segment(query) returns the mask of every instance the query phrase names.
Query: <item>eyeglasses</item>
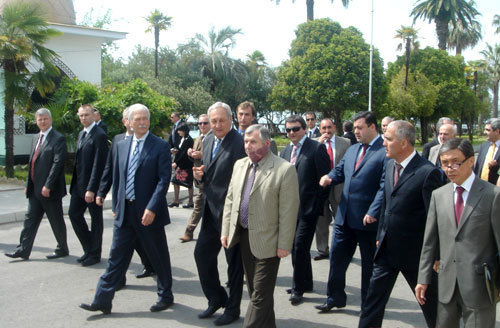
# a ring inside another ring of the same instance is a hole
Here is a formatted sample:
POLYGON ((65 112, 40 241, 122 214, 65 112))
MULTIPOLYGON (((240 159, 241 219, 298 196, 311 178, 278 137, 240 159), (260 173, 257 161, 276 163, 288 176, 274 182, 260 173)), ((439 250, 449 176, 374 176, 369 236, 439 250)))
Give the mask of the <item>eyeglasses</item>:
POLYGON ((196 124, 201 125, 206 125, 210 123, 208 122, 199 122, 196 124))
POLYGON ((297 132, 301 130, 301 127, 297 126, 290 128, 285 128, 285 131, 288 133, 292 131, 295 132, 297 132))
POLYGON ((314 121, 317 119, 313 118, 306 118, 306 121, 314 121))
POLYGON ((448 165, 442 164, 442 169, 450 169, 455 170, 459 169, 461 165, 465 163, 470 157, 467 158, 462 161, 462 162, 450 164, 448 165))

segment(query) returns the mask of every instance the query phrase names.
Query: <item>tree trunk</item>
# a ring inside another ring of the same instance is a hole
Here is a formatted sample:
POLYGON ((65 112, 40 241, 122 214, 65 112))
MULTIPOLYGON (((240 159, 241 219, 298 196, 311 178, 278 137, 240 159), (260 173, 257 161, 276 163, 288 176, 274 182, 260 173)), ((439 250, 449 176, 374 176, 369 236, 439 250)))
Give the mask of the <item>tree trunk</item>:
POLYGON ((334 111, 334 121, 336 125, 337 131, 337 135, 342 136, 344 131, 343 132, 342 126, 343 128, 342 116, 342 112, 339 108, 335 108, 334 111))
POLYGON ((155 46, 155 78, 158 78, 158 57, 159 39, 159 29, 156 25, 154 28, 155 46))
POLYGON ((462 48, 458 43, 456 46, 456 56, 461 55, 462 53, 462 48))
POLYGON ((435 20, 436 26, 436 33, 438 37, 438 48, 446 51, 447 47, 447 42, 449 34, 448 26, 449 20, 443 19, 438 16, 435 20))
POLYGON ((406 91, 408 81, 408 77, 410 60, 410 38, 406 38, 406 52, 405 71, 405 78, 404 87, 406 91))
POLYGON ((5 111, 4 115, 5 125, 5 145, 6 149, 5 162, 5 170, 7 178, 13 178, 14 176, 14 130, 13 126, 14 120, 14 113, 13 102, 6 100, 5 103, 5 111))
POLYGON ((307 21, 311 21, 314 20, 314 0, 306 0, 307 12, 307 21))
POLYGON ((423 145, 428 142, 428 129, 427 124, 428 126, 427 118, 425 117, 420 117, 421 131, 421 135, 422 145, 423 145))
POLYGON ((493 107, 492 118, 498 118, 498 109, 499 91, 499 84, 500 80, 496 80, 493 87, 493 107))

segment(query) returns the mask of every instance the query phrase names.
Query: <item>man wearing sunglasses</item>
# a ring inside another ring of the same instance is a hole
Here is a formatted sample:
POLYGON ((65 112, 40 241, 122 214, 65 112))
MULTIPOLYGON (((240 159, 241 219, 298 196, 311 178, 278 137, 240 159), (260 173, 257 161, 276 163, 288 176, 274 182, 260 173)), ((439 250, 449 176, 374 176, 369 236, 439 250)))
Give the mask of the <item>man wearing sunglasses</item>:
POLYGON ((310 250, 316 227, 318 217, 323 214, 323 207, 329 193, 329 188, 322 188, 319 184, 320 178, 330 171, 330 159, 324 144, 311 139, 306 136, 306 123, 302 117, 297 115, 292 115, 286 119, 285 126, 287 135, 291 142, 280 154, 282 158, 288 161, 296 167, 299 184, 300 205, 297 225, 292 252, 293 276, 293 287, 287 291, 291 294, 290 299, 292 305, 296 305, 302 302, 304 292, 310 292, 313 288, 313 283, 310 250))
POLYGON ((317 126, 316 127, 317 120, 316 115, 314 112, 310 111, 305 114, 305 118, 307 126, 307 136, 310 138, 317 138, 321 136, 321 134, 317 126))
MULTIPOLYGON (((202 144, 205 137, 211 132, 209 119, 207 114, 201 114, 198 119, 198 124, 200 135, 194 140, 193 148, 188 149, 187 155, 194 163, 194 167, 198 167, 202 165, 202 144)), ((194 180, 195 185, 198 189, 198 193, 195 198, 193 204, 194 209, 191 216, 188 221, 184 235, 179 238, 182 243, 191 241, 193 238, 193 234, 202 215, 202 206, 203 184, 196 180, 194 180)), ((190 208, 189 204, 184 204, 183 208, 190 208)))
POLYGON ((448 140, 442 147, 439 154, 442 168, 451 182, 433 192, 428 213, 419 267, 419 271, 415 293, 420 304, 426 304, 426 292, 432 280, 434 262, 439 259, 438 272, 438 288, 437 327, 459 327, 461 317, 465 327, 495 327, 496 306, 494 290, 489 290, 486 283, 487 272, 491 273, 491 280, 496 280, 499 266, 498 255, 500 248, 500 189, 485 181, 473 173, 474 163, 474 149, 468 140, 456 138, 448 140))

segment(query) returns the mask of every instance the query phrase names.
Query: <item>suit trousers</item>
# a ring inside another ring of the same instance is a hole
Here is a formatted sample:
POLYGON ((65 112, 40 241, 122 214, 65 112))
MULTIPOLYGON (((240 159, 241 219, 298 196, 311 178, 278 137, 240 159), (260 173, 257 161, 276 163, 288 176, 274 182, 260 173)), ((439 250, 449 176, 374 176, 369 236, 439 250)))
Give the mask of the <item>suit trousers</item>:
POLYGON ((311 260, 310 250, 316 227, 318 216, 314 217, 300 217, 297 221, 297 225, 292 252, 293 278, 293 290, 301 296, 305 291, 313 290, 313 280, 311 260))
POLYGON ((330 259, 330 266, 327 289, 327 302, 330 304, 345 306, 347 297, 345 290, 345 282, 346 272, 358 244, 360 249, 362 265, 361 296, 361 306, 362 310, 367 293, 373 268, 373 260, 376 247, 376 231, 371 231, 352 229, 345 224, 344 226, 334 224, 334 228, 330 259))
POLYGON ((154 270, 151 263, 148 258, 145 250, 139 239, 137 239, 135 243, 134 247, 141 260, 142 265, 143 265, 145 270, 154 272, 154 270))
POLYGON ((136 216, 135 202, 128 202, 125 208, 124 221, 121 227, 115 225, 113 231, 113 238, 106 271, 100 278, 97 285, 96 292, 93 303, 110 308, 116 289, 125 278, 126 271, 131 261, 134 249, 134 244, 138 239, 142 245, 147 256, 150 260, 153 268, 157 275, 158 301, 169 303, 173 302, 172 285, 172 278, 170 258, 164 227, 142 227, 140 221, 136 216))
POLYGON ((228 265, 229 299, 223 286, 221 286, 217 264, 218 255, 221 249, 220 234, 220 222, 221 218, 214 218, 208 205, 206 205, 204 211, 202 224, 195 248, 194 254, 201 286, 210 306, 225 306, 225 314, 236 317, 240 315, 240 308, 243 286, 243 268, 239 243, 230 249, 225 249, 225 254, 228 265))
POLYGON ((329 242, 330 230, 329 230, 333 215, 336 213, 338 204, 334 201, 332 202, 333 195, 331 195, 329 200, 326 200, 324 204, 324 210, 323 215, 318 217, 315 234, 316 238, 316 245, 319 255, 329 256, 329 242))
POLYGON ((93 258, 100 259, 102 251, 103 217, 103 211, 102 206, 98 206, 95 202, 87 203, 84 198, 82 198, 75 194, 76 195, 71 195, 70 204, 68 213, 74 230, 82 246, 84 253, 88 254, 88 258, 93 258), (89 230, 84 214, 88 207, 91 218, 91 225, 89 230))
POLYGON ((31 253, 37 231, 43 217, 44 213, 46 213, 48 219, 52 230, 57 242, 56 251, 59 251, 69 253, 67 242, 67 236, 66 227, 63 215, 62 202, 62 198, 54 199, 54 200, 43 197, 39 198, 32 194, 28 199, 28 207, 20 237, 20 243, 17 247, 17 251, 21 252, 23 256, 29 257, 31 253))
POLYGON ((464 325, 461 327, 468 328, 494 328, 496 319, 496 304, 483 308, 470 308, 466 306, 461 295, 458 284, 456 284, 454 293, 450 302, 448 303, 444 303, 438 302, 437 311, 437 327, 442 328, 460 328, 460 318, 463 317, 464 325))
POLYGON ((195 230, 202 216, 203 202, 203 189, 202 187, 198 189, 198 192, 193 201, 194 206, 192 214, 188 221, 186 228, 185 234, 189 236, 193 237, 194 230, 195 230))
POLYGON ((259 259, 253 256, 250 246, 248 233, 248 229, 240 228, 240 247, 250 300, 245 317, 243 326, 247 328, 272 328, 276 327, 275 321, 274 304, 274 298, 273 296, 276 283, 280 260, 277 256, 263 259, 259 259))
MULTIPOLYGON (((359 327, 367 328, 378 327, 382 327, 382 323, 386 306, 399 273, 400 271, 406 280, 412 292, 415 293, 415 287, 417 283, 418 268, 411 270, 396 268, 390 265, 387 260, 381 255, 375 262, 371 279, 364 305, 360 316, 359 327)), ((433 283, 429 284, 426 294, 426 304, 420 306, 424 315, 428 327, 432 328, 436 327, 437 300, 437 280, 435 274, 433 278, 433 283)))

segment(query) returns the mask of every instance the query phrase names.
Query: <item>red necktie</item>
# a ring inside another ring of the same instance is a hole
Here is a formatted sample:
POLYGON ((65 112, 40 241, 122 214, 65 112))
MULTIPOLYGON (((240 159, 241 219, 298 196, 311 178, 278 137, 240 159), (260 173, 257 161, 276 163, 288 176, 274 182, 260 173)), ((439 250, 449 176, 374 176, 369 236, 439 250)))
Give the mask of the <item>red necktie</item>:
POLYGON ((30 170, 30 174, 33 181, 34 175, 34 168, 35 162, 38 156, 39 151, 43 142, 43 134, 40 134, 39 141, 32 158, 30 170))
POLYGON ((329 156, 330 160, 330 166, 332 170, 334 168, 334 164, 333 151, 331 145, 331 141, 332 140, 328 139, 327 144, 327 152, 329 156))
POLYGON ((455 204, 455 214, 457 225, 458 226, 460 221, 461 215, 463 211, 464 205, 463 196, 462 198, 463 192, 466 190, 462 187, 457 185, 456 190, 457 196, 455 204))
POLYGON ((394 179, 393 187, 395 187, 399 179, 401 170, 402 169, 402 165, 398 163, 395 163, 394 179))
POLYGON ((368 146, 367 144, 362 144, 363 148, 360 156, 356 162, 355 167, 355 171, 357 170, 363 159, 366 153, 366 150, 368 146))

